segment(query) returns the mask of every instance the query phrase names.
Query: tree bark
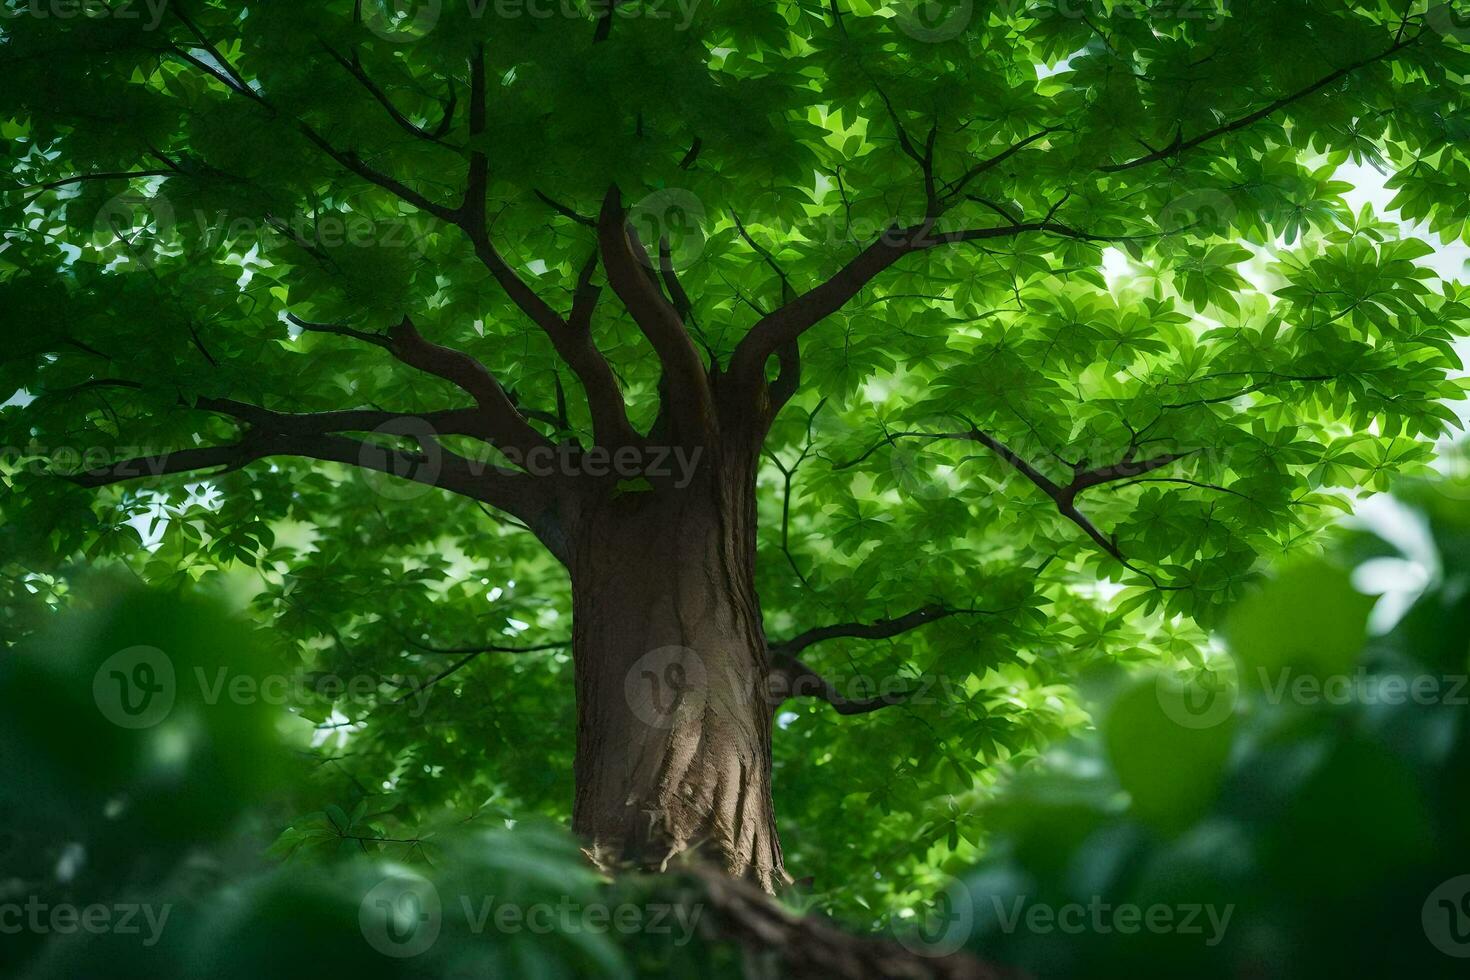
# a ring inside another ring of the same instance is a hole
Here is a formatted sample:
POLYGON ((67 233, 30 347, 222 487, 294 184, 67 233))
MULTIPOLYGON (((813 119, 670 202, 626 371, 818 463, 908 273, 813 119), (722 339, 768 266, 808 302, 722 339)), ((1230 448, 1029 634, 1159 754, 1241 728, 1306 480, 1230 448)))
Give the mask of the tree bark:
POLYGON ((771 801, 771 702, 767 685, 767 652, 754 580, 755 543, 754 452, 732 459, 712 450, 699 462, 689 486, 583 497, 572 523, 569 560, 573 593, 573 645, 578 713, 573 824, 595 862, 663 870, 673 856, 691 850, 711 858, 733 876, 750 879, 768 892, 787 881, 771 801))

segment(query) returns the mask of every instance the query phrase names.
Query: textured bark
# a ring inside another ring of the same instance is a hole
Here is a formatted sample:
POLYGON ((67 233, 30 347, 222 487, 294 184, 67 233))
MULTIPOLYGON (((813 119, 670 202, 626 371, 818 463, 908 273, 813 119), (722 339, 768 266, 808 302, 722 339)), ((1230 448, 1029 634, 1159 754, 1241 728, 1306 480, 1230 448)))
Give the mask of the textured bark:
POLYGON ((593 859, 605 866, 628 864, 662 871, 674 856, 690 850, 705 854, 734 876, 748 878, 769 892, 786 881, 771 801, 771 704, 767 687, 767 655, 754 579, 754 452, 733 458, 710 452, 688 487, 585 498, 573 523, 569 561, 573 591, 573 640, 578 710, 574 829, 586 840, 593 859))
POLYGON ((907 946, 883 936, 851 935, 818 915, 799 916, 749 885, 693 865, 686 870, 701 883, 699 902, 708 909, 715 935, 734 940, 745 948, 744 976, 752 980, 940 980, 1022 980, 1018 973, 979 961, 965 951, 945 952, 920 946, 907 946))

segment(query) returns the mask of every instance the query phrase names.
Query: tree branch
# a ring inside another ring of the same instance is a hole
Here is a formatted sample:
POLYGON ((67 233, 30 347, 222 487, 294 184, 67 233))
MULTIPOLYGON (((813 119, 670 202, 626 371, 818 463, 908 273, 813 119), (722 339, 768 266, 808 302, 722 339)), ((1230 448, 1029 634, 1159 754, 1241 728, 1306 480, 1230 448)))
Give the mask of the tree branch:
POLYGON ((774 704, 795 697, 815 697, 830 704, 842 715, 860 714, 903 703, 914 691, 889 691, 870 698, 850 699, 840 693, 835 686, 797 656, 800 651, 819 643, 838 638, 881 639, 890 638, 952 616, 991 614, 989 610, 968 610, 931 604, 896 618, 878 620, 871 623, 847 622, 811 629, 783 642, 772 644, 768 649, 770 664, 768 688, 774 704))
MULTIPOLYGON (((340 150, 307 123, 284 115, 242 77, 204 38, 196 26, 180 15, 204 48, 223 67, 222 71, 175 45, 172 51, 234 92, 251 99, 272 115, 286 119, 323 153, 363 179, 393 193, 399 199, 464 231, 481 261, 515 305, 547 334, 558 352, 584 385, 594 419, 608 445, 631 444, 638 438, 626 421, 626 408, 612 371, 585 331, 570 330, 566 322, 512 269, 490 240, 485 210, 485 196, 488 180, 488 159, 483 150, 472 145, 466 192, 458 208, 442 206, 365 163, 355 151, 340 150)), ((485 131, 486 119, 484 47, 477 43, 470 59, 471 89, 469 128, 472 142, 485 131)), ((367 335, 338 328, 337 333, 385 346, 367 335)), ((441 132, 452 117, 454 100, 452 96, 441 132)))
POLYGON ((762 379, 766 360, 778 349, 796 340, 801 334, 844 305, 873 279, 912 249, 909 240, 910 231, 893 225, 828 280, 787 302, 758 321, 738 344, 731 362, 730 374, 740 383, 754 385, 762 379))
POLYGON ((763 316, 740 341, 731 362, 731 375, 747 385, 761 380, 766 360, 784 345, 789 344, 827 316, 840 309, 875 278, 903 256, 945 245, 1011 237, 1030 232, 1043 232, 1090 242, 1118 242, 1158 236, 1125 236, 1092 234, 1052 220, 1058 202, 1044 220, 978 229, 935 233, 932 220, 904 228, 893 225, 826 281, 763 316))
POLYGON ((384 348, 400 362, 455 384, 475 399, 479 408, 482 437, 501 447, 515 450, 523 455, 536 448, 550 448, 552 444, 531 426, 494 377, 479 361, 466 353, 430 342, 419 333, 410 318, 406 317, 385 334, 373 334, 340 325, 313 323, 287 313, 288 321, 306 331, 338 335, 384 348))
POLYGON ((618 188, 614 184, 605 195, 598 222, 599 249, 609 282, 658 356, 668 385, 671 413, 677 427, 689 441, 702 441, 714 420, 709 380, 699 354, 674 307, 655 286, 650 262, 640 260, 640 252, 646 260, 646 254, 635 240, 627 223, 618 188))
POLYGON ((946 196, 947 202, 953 202, 963 193, 967 185, 977 177, 1002 163, 1031 144, 1062 128, 1051 126, 1042 129, 1035 133, 1020 140, 998 153, 973 165, 956 181, 945 188, 949 192, 946 196))
POLYGON ((537 652, 565 648, 569 644, 565 641, 524 647, 493 645, 452 650, 430 648, 428 652, 440 653, 465 654, 462 658, 418 684, 408 693, 390 702, 395 705, 401 704, 413 699, 422 692, 466 667, 481 656, 490 652, 521 653, 537 652))
POLYGON ((436 442, 426 447, 436 458, 421 454, 409 454, 373 443, 331 434, 299 432, 278 432, 251 428, 240 442, 231 445, 185 449, 153 456, 134 457, 67 478, 88 489, 141 479, 218 469, 215 473, 201 473, 201 479, 221 475, 273 456, 292 456, 354 466, 429 485, 491 504, 521 518, 534 517, 543 503, 543 495, 533 493, 534 481, 524 475, 478 464, 443 449, 436 442))
POLYGON ((889 638, 951 616, 983 612, 935 605, 928 605, 894 618, 877 620, 871 623, 845 622, 810 629, 787 640, 770 645, 769 649, 774 656, 788 655, 792 656, 816 644, 837 638, 882 639, 889 638))
MULTIPOLYGON (((752 385, 761 379, 767 358, 842 306, 874 278, 907 253, 948 244, 1008 237, 1027 232, 1046 232, 1083 241, 1108 242, 1131 240, 1130 236, 1108 236, 1089 233, 1050 219, 988 228, 929 234, 935 215, 931 214, 929 221, 906 229, 893 225, 831 278, 760 319, 741 341, 732 360, 731 374, 744 383, 752 385)), ((1131 169, 1184 152, 1226 133, 1240 129, 1322 89, 1350 73, 1389 56, 1418 41, 1422 33, 1397 41, 1384 51, 1337 70, 1305 88, 1275 101, 1259 110, 1187 140, 1179 138, 1172 145, 1127 162, 1101 167, 1104 173, 1131 169)), ((995 156, 974 165, 957 181, 947 200, 951 200, 976 177, 1047 134, 1051 130, 1043 130, 1020 141, 995 156)), ((922 164, 924 160, 889 106, 905 153, 922 164)))
POLYGON ((773 707, 789 699, 801 697, 813 697, 830 704, 841 715, 863 714, 902 703, 912 695, 912 691, 889 691, 870 698, 850 699, 840 693, 834 685, 801 660, 789 654, 779 654, 772 652, 768 679, 768 689, 773 707))
POLYGON ((944 433, 912 432, 888 433, 883 440, 857 458, 833 467, 841 470, 868 457, 878 448, 899 438, 921 438, 933 440, 956 440, 976 442, 991 450, 1053 500, 1059 514, 1077 526, 1104 552, 1132 571, 1143 576, 1161 590, 1175 590, 1183 587, 1162 585, 1155 576, 1131 562, 1121 550, 1112 536, 1104 534, 1076 505, 1076 497, 1088 488, 1116 481, 1127 480, 1160 468, 1200 451, 1164 454, 1147 460, 1131 460, 1127 458, 1104 467, 1086 468, 1085 463, 1074 466, 1072 479, 1065 485, 1058 484, 993 436, 973 425, 969 431, 944 433))
POLYGON ((1098 169, 1103 172, 1112 173, 1124 171, 1176 156, 1225 134, 1245 128, 1300 100, 1305 98, 1358 70, 1388 57, 1417 42, 1424 35, 1422 31, 1411 38, 1397 40, 1385 50, 1332 72, 1307 87, 1277 99, 1260 109, 1188 139, 1183 139, 1181 132, 1169 146, 1120 164, 1105 165, 1098 169))
POLYGON ((452 149, 439 135, 414 123, 398 109, 383 89, 375 83, 363 67, 358 54, 354 51, 351 59, 347 58, 323 41, 320 46, 371 95, 384 109, 393 121, 406 132, 419 139, 452 149))
POLYGON ((424 212, 449 222, 455 221, 455 211, 432 201, 395 178, 370 166, 353 150, 340 150, 306 121, 284 114, 269 100, 249 84, 228 59, 219 52, 180 8, 180 4, 174 3, 168 7, 188 28, 200 46, 217 64, 218 68, 175 44, 169 45, 172 52, 194 67, 222 84, 229 90, 254 102, 272 116, 285 120, 322 152, 341 166, 367 181, 393 194, 401 200, 424 212))
POLYGON ((450 381, 474 397, 485 419, 486 427, 496 445, 515 449, 523 455, 536 448, 552 448, 552 443, 532 428, 492 374, 477 359, 460 351, 429 342, 415 328, 410 318, 406 317, 389 332, 391 353, 406 364, 450 381))

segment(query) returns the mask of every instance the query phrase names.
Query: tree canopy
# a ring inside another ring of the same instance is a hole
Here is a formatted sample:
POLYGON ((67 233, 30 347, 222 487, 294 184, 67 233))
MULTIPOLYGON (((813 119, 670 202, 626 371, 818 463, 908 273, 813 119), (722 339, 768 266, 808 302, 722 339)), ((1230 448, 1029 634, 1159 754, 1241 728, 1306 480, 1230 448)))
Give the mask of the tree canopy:
MULTIPOLYGON (((773 414, 759 472, 757 585, 773 656, 809 663, 826 686, 781 708, 773 737, 775 795, 790 868, 838 908, 887 908, 936 867, 978 853, 978 806, 997 763, 1026 757, 1087 719, 1074 684, 1093 664, 1196 660, 1211 628, 1273 558, 1312 542, 1357 496, 1426 466, 1463 393, 1455 344, 1470 328, 1470 291, 1427 266, 1436 241, 1470 240, 1468 27, 1444 4, 1284 0, 1152 5, 1112 2, 539 4, 428 2, 10 4, 0 28, 0 119, 8 183, 0 199, 0 303, 8 330, 0 378, 4 482, 4 631, 32 633, 85 577, 116 566, 169 589, 201 584, 245 603, 278 661, 313 679, 293 695, 323 757, 320 813, 371 796, 386 837, 409 838, 441 818, 567 815, 574 720, 569 583, 555 552, 525 528, 531 448, 573 447, 579 468, 627 434, 657 443, 708 375, 767 386, 773 414), (1349 162, 1383 173, 1394 216, 1347 205, 1349 162), (373 680, 357 693, 318 682, 330 677, 373 680)), ((649 479, 630 473, 611 493, 651 493, 649 479)))

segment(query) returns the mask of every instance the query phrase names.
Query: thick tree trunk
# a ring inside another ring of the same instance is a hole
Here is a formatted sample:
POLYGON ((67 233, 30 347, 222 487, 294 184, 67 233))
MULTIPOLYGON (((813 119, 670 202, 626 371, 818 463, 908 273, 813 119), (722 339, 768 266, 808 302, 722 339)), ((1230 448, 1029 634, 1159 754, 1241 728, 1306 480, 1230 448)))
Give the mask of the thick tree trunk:
POLYGON ((766 646, 754 583, 754 460, 732 462, 711 456, 688 487, 619 494, 583 506, 569 544, 573 597, 573 637, 578 715, 574 825, 598 863, 662 868, 673 856, 692 849, 715 859, 732 875, 749 878, 768 891, 787 881, 771 803, 771 702, 768 694, 766 646))

